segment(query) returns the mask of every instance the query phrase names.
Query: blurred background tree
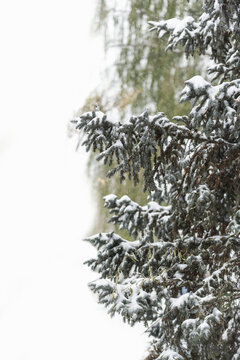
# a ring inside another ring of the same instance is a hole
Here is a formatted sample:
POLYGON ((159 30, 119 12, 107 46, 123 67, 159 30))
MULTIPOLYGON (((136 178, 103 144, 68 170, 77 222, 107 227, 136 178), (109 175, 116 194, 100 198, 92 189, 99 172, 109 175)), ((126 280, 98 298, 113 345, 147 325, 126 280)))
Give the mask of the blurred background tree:
MULTIPOLYGON (((196 0, 96 0, 96 13, 94 17, 93 30, 98 33, 102 32, 106 57, 106 66, 103 83, 89 95, 79 113, 93 109, 94 104, 98 104, 101 110, 105 112, 112 112, 111 116, 121 118, 123 122, 130 113, 140 114, 147 107, 151 113, 164 112, 171 118, 175 115, 183 115, 189 112, 189 104, 179 104, 178 96, 184 85, 184 79, 190 78, 197 73, 201 74, 204 66, 192 58, 186 59, 182 51, 171 53, 165 51, 167 43, 158 39, 157 35, 149 32, 148 21, 158 21, 163 18, 182 17, 187 13, 196 18, 200 10, 200 6, 196 0)), ((105 223, 109 212, 103 210, 103 196, 113 192, 119 196, 127 194, 141 205, 145 205, 146 197, 141 183, 135 188, 131 182, 126 180, 121 186, 117 180, 106 178, 107 168, 100 165, 90 156, 89 166, 90 178, 98 180, 93 184, 98 205, 97 216, 93 230, 111 231, 114 227, 105 223)), ((127 232, 122 232, 122 236, 129 238, 127 232)))

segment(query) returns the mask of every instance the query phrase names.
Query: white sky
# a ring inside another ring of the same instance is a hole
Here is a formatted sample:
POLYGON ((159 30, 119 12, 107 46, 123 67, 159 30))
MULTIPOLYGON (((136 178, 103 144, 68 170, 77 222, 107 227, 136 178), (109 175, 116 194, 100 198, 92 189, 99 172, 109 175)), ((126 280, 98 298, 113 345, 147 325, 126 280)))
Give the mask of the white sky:
POLYGON ((141 360, 146 343, 141 328, 133 329, 115 319, 110 319, 87 288, 87 282, 97 277, 81 264, 93 253, 90 246, 81 241, 89 229, 94 216, 94 200, 84 172, 86 157, 83 150, 75 154, 73 142, 66 137, 66 123, 83 102, 89 91, 97 85, 103 60, 101 39, 90 38, 89 29, 93 14, 95 1, 71 0, 66 1, 44 0, 1 0, 0 5, 0 134, 0 250, 0 360, 63 360, 92 359, 117 360, 124 359, 141 360))

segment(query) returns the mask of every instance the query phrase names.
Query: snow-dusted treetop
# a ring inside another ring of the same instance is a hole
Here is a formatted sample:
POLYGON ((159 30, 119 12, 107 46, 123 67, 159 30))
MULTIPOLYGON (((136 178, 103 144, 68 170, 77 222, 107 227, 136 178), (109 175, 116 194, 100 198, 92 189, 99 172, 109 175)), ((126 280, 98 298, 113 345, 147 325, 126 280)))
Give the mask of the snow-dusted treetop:
POLYGON ((239 76, 239 45, 240 41, 239 26, 240 17, 239 0, 205 0, 203 6, 203 12, 200 17, 196 20, 189 16, 183 19, 176 19, 162 20, 158 22, 149 22, 152 27, 152 31, 157 30, 160 38, 167 34, 169 35, 168 45, 167 49, 171 50, 178 46, 183 46, 187 56, 193 55, 197 50, 199 54, 206 54, 209 49, 210 54, 216 62, 216 66, 210 69, 210 72, 215 74, 215 77, 222 76, 224 80, 232 80, 239 76))
POLYGON ((238 1, 208 0, 203 3, 203 12, 199 19, 192 18, 163 20, 151 24, 153 30, 157 30, 160 37, 169 34, 169 50, 182 44, 187 56, 197 51, 201 54, 209 52, 216 64, 208 70, 214 77, 213 83, 197 75, 187 81, 180 97, 181 101, 192 101, 192 109, 188 115, 171 119, 161 112, 151 117, 146 111, 123 122, 114 121, 98 110, 86 113, 71 122, 76 132, 82 131, 86 134, 84 144, 88 150, 99 151, 98 158, 113 167, 108 176, 119 172, 121 181, 127 176, 137 183, 140 175, 144 177, 145 188, 149 193, 149 203, 142 207, 127 196, 119 198, 112 194, 105 197, 105 204, 112 216, 110 220, 134 236, 135 241, 130 242, 114 233, 97 234, 87 239, 98 251, 97 257, 87 262, 90 267, 100 274, 100 278, 89 285, 99 296, 99 301, 105 305, 112 316, 117 312, 132 325, 138 322, 144 323, 152 341, 148 360, 240 360, 240 171, 240 59, 239 54, 240 32, 239 22, 240 6, 238 1))

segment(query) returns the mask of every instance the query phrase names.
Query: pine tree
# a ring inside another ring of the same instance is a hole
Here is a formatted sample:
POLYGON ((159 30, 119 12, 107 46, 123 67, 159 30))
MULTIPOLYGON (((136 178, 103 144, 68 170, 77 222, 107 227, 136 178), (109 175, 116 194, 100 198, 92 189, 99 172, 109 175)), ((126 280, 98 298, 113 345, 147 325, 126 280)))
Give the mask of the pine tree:
MULTIPOLYGON (((86 100, 84 105, 79 111, 77 116, 92 108, 93 104, 98 103, 103 112, 114 109, 115 116, 124 120, 130 113, 140 113, 145 106, 150 107, 152 114, 160 110, 171 116, 186 114, 190 109, 189 103, 179 104, 178 97, 184 80, 191 77, 199 70, 204 75, 204 66, 192 58, 186 61, 183 50, 173 53, 164 51, 167 43, 166 39, 160 42, 157 33, 152 33, 146 30, 148 26, 147 20, 157 20, 163 18, 182 16, 189 11, 193 14, 198 14, 199 3, 195 0, 188 1, 167 0, 163 1, 155 0, 97 0, 95 17, 93 22, 95 31, 103 34, 104 46, 107 57, 111 57, 111 66, 107 65, 104 74, 104 80, 90 95, 86 100)), ((130 239, 126 230, 118 230, 116 225, 111 224, 106 221, 108 217, 108 210, 103 207, 103 196, 109 193, 114 193, 121 196, 127 193, 134 200, 143 205, 147 200, 147 194, 142 192, 143 185, 141 181, 136 187, 127 179, 120 185, 116 177, 106 178, 107 166, 103 166, 95 160, 94 156, 91 156, 88 166, 91 179, 97 179, 94 183, 96 211, 93 231, 115 231, 125 238, 130 239)))
POLYGON ((99 279, 90 284, 91 289, 98 294, 100 303, 106 306, 110 315, 121 314, 124 320, 133 325, 137 322, 143 323, 151 339, 148 359, 169 360, 240 360, 240 175, 240 49, 240 0, 204 0, 202 15, 197 20, 190 17, 150 22, 151 30, 158 32, 159 37, 168 36, 168 49, 173 50, 178 46, 182 46, 187 56, 195 54, 211 56, 213 63, 209 69, 210 82, 197 75, 186 81, 180 97, 181 102, 192 101, 192 109, 188 115, 175 117, 171 120, 162 112, 152 116, 146 111, 125 121, 114 121, 98 109, 85 113, 71 122, 76 132, 83 131, 86 135, 83 145, 89 150, 99 151, 98 159, 111 166, 113 161, 118 165, 108 172, 109 177, 119 172, 121 182, 128 176, 136 185, 139 181, 139 173, 143 176, 146 190, 149 195, 149 202, 142 207, 127 196, 119 198, 112 194, 105 197, 105 205, 112 215, 111 222, 127 230, 136 239, 131 242, 114 233, 101 233, 86 239, 98 250, 97 257, 86 262, 89 266, 100 275, 99 279))

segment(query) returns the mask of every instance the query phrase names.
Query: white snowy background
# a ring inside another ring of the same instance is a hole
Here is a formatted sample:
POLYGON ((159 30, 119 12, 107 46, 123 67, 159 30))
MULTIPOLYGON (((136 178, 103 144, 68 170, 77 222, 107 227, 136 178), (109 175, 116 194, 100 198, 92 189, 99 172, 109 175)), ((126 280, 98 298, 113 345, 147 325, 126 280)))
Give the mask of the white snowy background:
POLYGON ((80 240, 90 231, 94 216, 94 200, 85 172, 87 158, 83 150, 75 153, 73 142, 66 136, 66 123, 83 102, 89 91, 97 85, 104 61, 101 39, 91 37, 89 30, 94 13, 95 1, 71 0, 66 1, 44 0, 2 0, 0 6, 0 212, 0 360, 66 360, 121 359, 138 360, 142 358, 146 344, 142 328, 132 329, 118 319, 110 319, 87 288, 87 283, 96 277, 81 263, 94 253, 90 246, 80 240))

